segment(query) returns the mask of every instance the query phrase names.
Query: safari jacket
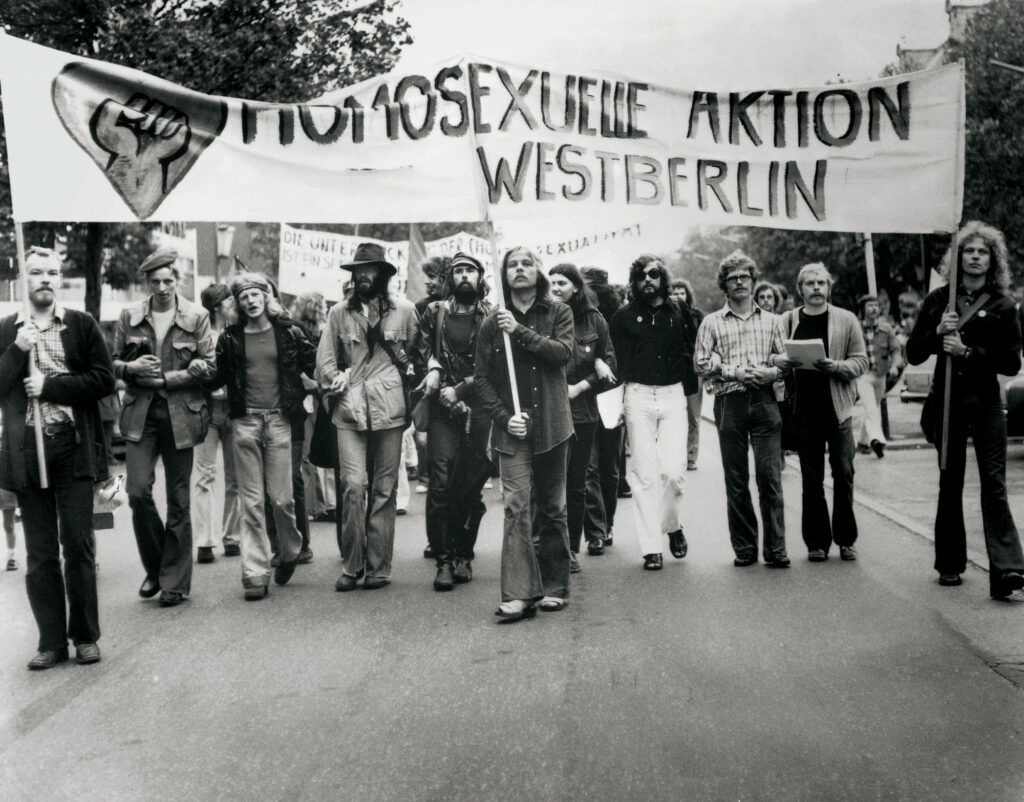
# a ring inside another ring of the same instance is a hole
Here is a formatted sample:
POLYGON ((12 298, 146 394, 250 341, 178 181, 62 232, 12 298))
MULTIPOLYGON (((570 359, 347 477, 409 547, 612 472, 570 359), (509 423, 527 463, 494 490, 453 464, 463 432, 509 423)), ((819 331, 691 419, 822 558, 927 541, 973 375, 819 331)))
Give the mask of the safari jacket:
MULTIPOLYGON (((367 340, 368 321, 361 311, 351 309, 346 301, 332 306, 317 351, 317 380, 325 390, 341 370, 351 368, 348 385, 338 399, 332 420, 336 428, 361 431, 375 431, 407 426, 402 376, 383 347, 379 343, 370 355, 367 340)), ((413 360, 419 353, 419 324, 414 305, 402 296, 391 296, 380 322, 382 337, 399 359, 413 360)))
POLYGON ((206 310, 176 295, 176 315, 164 340, 161 353, 156 353, 156 337, 151 314, 151 297, 122 310, 115 332, 113 362, 115 376, 127 384, 122 403, 120 429, 127 442, 141 441, 150 403, 155 394, 166 394, 176 449, 192 448, 204 440, 208 429, 210 416, 200 378, 193 377, 186 369, 194 359, 204 360, 212 373, 214 366, 214 342, 211 334, 209 316, 206 310), (126 363, 145 353, 160 356, 167 390, 139 386, 126 373, 126 363))

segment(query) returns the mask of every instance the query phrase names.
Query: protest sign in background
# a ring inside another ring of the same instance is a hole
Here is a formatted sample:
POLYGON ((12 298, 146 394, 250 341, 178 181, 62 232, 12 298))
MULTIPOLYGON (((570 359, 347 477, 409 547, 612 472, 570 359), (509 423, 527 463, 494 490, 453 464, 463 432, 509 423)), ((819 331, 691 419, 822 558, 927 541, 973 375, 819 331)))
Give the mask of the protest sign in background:
POLYGON ((961 210, 963 134, 963 73, 960 64, 863 83, 816 87, 700 87, 677 89, 595 72, 583 64, 570 75, 470 56, 456 57, 422 74, 380 76, 313 102, 274 104, 201 95, 137 71, 72 56, 4 36, 0 40, 0 64, 15 216, 23 220, 220 220, 332 222, 429 222, 488 219, 497 223, 558 218, 569 227, 609 228, 632 221, 674 227, 703 223, 800 229, 918 233, 955 229, 961 210))

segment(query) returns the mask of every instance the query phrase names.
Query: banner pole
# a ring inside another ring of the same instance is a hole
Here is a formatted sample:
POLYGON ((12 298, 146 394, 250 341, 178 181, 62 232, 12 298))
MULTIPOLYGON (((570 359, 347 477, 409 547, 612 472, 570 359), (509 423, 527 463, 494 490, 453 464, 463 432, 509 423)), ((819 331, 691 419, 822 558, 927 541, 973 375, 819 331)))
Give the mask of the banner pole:
POLYGON ((864 233, 864 245, 866 268, 867 278, 868 294, 878 296, 876 273, 872 237, 871 233, 864 233))
MULTIPOLYGON (((518 392, 518 387, 509 334, 502 329, 513 407, 515 415, 521 415, 521 409, 518 392)), ((492 220, 488 217, 487 222, 492 254, 492 270, 495 282, 497 305, 503 307, 504 301, 502 286, 501 273, 496 242, 496 237, 492 220)))
MULTIPOLYGON (((943 409, 940 454, 940 470, 945 470, 947 465, 949 422, 951 402, 951 391, 953 367, 952 356, 946 353, 945 360, 945 377, 943 395, 943 409)), ((951 246, 951 258, 949 268, 949 296, 947 311, 956 312, 956 301, 959 266, 958 239, 958 231, 953 232, 951 246)))
MULTIPOLYGON (((33 409, 34 430, 40 486, 41 490, 49 488, 45 452, 42 417, 38 397, 31 399, 33 409)), ((31 318, 31 306, 29 297, 23 229, 20 221, 15 221, 15 234, 20 283, 25 313, 25 325, 29 325, 31 318)), ((28 372, 30 376, 38 375, 38 367, 36 363, 35 347, 28 352, 28 372)))

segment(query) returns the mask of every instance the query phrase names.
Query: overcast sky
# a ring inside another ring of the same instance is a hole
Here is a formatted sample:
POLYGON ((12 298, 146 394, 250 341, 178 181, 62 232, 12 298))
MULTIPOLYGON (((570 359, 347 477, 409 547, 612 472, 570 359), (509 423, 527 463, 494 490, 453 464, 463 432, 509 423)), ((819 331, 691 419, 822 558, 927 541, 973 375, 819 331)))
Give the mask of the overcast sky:
POLYGON ((398 69, 432 64, 461 52, 554 69, 610 72, 664 85, 685 88, 711 87, 760 88, 769 85, 817 85, 840 78, 855 81, 875 78, 884 66, 896 59, 896 47, 902 38, 911 47, 931 47, 943 42, 949 33, 944 0, 636 0, 632 2, 589 0, 403 0, 402 13, 410 21, 415 42, 405 53, 398 69))

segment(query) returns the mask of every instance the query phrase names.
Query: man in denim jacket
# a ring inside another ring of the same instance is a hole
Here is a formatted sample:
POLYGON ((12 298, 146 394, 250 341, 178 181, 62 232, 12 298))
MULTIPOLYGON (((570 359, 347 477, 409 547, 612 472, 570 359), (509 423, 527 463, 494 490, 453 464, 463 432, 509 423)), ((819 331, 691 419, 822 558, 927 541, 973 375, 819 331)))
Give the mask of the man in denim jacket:
POLYGON ((147 599, 159 592, 161 606, 174 606, 188 599, 192 569, 192 539, 189 486, 194 447, 205 438, 210 420, 206 399, 200 385, 202 378, 213 371, 214 348, 207 311, 177 294, 176 252, 162 247, 145 259, 138 271, 146 277, 152 296, 123 310, 116 326, 113 360, 115 377, 127 383, 119 425, 126 442, 127 489, 137 544, 146 575, 138 593, 147 599), (152 495, 157 457, 163 461, 167 501, 166 524, 160 517, 152 495))
POLYGON ((342 267, 353 272, 354 291, 349 299, 332 307, 317 350, 317 378, 325 392, 338 398, 332 421, 337 430, 342 519, 341 545, 343 570, 334 587, 341 592, 354 590, 365 574, 364 589, 378 589, 390 583, 396 509, 396 493, 403 432, 408 425, 403 383, 417 348, 419 325, 414 305, 403 297, 388 294, 389 281, 398 271, 385 258, 384 248, 371 242, 358 245, 353 262, 342 267), (368 477, 368 462, 374 474, 368 477))

